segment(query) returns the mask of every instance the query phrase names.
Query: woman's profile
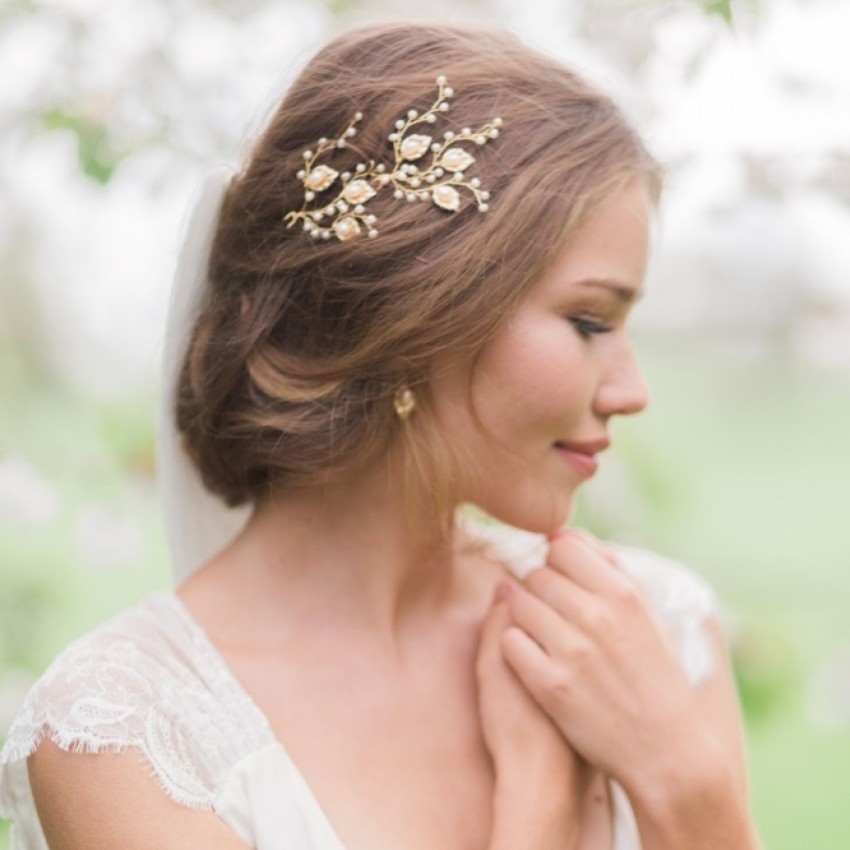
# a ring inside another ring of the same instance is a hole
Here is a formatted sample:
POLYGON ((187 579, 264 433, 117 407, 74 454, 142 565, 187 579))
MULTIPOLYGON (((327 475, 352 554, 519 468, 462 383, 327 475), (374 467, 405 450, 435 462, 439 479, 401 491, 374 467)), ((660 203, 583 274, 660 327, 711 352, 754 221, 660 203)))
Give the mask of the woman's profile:
POLYGON ((710 589, 687 569, 652 554, 605 544, 567 527, 577 489, 595 473, 613 418, 640 413, 649 397, 628 336, 628 313, 644 287, 651 217, 660 192, 660 169, 617 107, 580 77, 503 33, 436 25, 382 25, 342 34, 317 53, 289 90, 241 171, 211 175, 189 230, 174 295, 161 442, 165 507, 179 584, 152 596, 67 647, 33 688, 0 756, 0 813, 12 817, 16 850, 255 848, 262 850, 690 850, 760 847, 749 810, 745 751, 736 696, 710 589), (499 525, 464 520, 464 505, 475 505, 499 525))

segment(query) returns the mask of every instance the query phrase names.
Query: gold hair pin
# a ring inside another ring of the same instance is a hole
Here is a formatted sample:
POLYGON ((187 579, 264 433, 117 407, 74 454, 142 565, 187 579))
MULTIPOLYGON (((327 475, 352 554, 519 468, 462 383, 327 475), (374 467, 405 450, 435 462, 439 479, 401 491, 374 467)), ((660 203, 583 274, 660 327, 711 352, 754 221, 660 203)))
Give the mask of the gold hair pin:
POLYGON ((420 125, 435 124, 439 115, 449 111, 453 89, 449 87, 445 75, 436 79, 438 94, 434 104, 424 114, 412 109, 395 122, 394 131, 387 136, 393 147, 394 160, 391 167, 371 160, 341 174, 327 164, 315 164, 321 156, 332 150, 345 147, 357 131, 356 126, 364 117, 358 111, 338 139, 319 139, 315 150, 304 150, 304 167, 295 175, 304 185, 304 201, 300 210, 288 212, 285 217, 288 229, 301 220, 304 230, 313 238, 349 240, 359 235, 364 227, 369 237, 377 237, 376 216, 367 212, 366 205, 383 188, 392 188, 394 198, 411 202, 430 200, 443 211, 457 212, 461 205, 461 188, 471 192, 479 211, 487 212, 490 193, 482 189, 480 179, 465 174, 476 159, 464 145, 483 145, 499 136, 503 121, 498 117, 476 130, 466 127, 457 132, 449 130, 443 133, 442 140, 434 139, 431 134, 410 131, 420 125), (417 163, 429 153, 432 157, 426 167, 417 163), (328 195, 335 188, 336 196, 328 195))

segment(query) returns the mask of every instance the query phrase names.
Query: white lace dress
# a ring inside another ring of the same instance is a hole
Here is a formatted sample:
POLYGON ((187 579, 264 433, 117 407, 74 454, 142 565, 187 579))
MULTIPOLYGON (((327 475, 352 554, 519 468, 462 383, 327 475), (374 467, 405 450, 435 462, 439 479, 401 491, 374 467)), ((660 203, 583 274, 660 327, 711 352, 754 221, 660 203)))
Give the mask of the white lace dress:
MULTIPOLYGON (((174 592, 156 593, 67 647, 32 688, 0 754, 0 816, 13 819, 13 850, 48 850, 34 806, 25 761, 45 736, 67 750, 90 752, 134 750, 149 763, 165 794, 182 805, 214 811, 246 844, 258 850, 345 850, 301 773, 273 733, 267 719, 243 689, 219 654, 174 592)), ((701 623, 715 610, 713 595, 704 583, 684 568, 643 551, 622 549, 621 561, 645 591, 651 606, 672 631, 689 678, 695 685, 711 674, 714 657, 701 623)), ((491 541, 519 574, 541 562, 543 545, 529 535, 497 535, 491 541)), ((611 783, 615 806, 613 850, 641 850, 629 801, 616 783, 611 783)))

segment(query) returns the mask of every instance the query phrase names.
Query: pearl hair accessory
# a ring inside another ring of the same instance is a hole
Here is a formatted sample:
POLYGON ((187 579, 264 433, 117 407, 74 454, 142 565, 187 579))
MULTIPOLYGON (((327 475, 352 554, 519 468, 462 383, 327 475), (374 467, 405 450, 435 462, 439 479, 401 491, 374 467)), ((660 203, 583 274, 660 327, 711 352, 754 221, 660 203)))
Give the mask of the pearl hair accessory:
POLYGON ((399 118, 388 138, 392 145, 394 161, 391 167, 371 160, 341 174, 329 165, 316 163, 319 157, 337 148, 345 148, 357 132, 356 126, 363 118, 362 112, 357 113, 338 139, 319 139, 315 149, 303 151, 304 167, 296 175, 305 188, 302 210, 286 213, 285 220, 289 229, 301 220, 303 228, 312 238, 328 240, 334 236, 341 241, 353 239, 365 228, 369 237, 377 237, 376 216, 367 212, 366 205, 383 188, 391 188, 395 199, 409 202, 430 201, 442 210, 455 213, 461 206, 460 189, 467 189, 472 195, 480 212, 487 212, 490 193, 482 189, 480 178, 465 175, 476 159, 463 145, 480 146, 499 136, 503 121, 498 117, 476 130, 466 127, 457 132, 446 130, 440 140, 427 133, 409 131, 419 126, 435 124, 439 115, 447 113, 450 108, 449 99, 455 94, 443 74, 437 77, 438 95, 430 109, 423 113, 411 108, 403 118, 399 118), (430 161, 422 165, 416 163, 430 153, 430 161), (336 195, 325 200, 319 197, 334 190, 336 195))

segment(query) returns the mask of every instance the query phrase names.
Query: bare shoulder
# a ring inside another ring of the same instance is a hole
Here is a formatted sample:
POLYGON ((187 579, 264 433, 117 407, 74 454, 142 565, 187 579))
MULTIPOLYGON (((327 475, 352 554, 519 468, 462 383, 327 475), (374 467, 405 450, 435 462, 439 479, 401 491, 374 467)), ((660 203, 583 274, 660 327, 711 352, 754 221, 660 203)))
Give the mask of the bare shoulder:
POLYGON ((169 798, 159 786, 147 763, 138 751, 87 753, 65 751, 46 738, 29 760, 28 767, 33 796, 45 836, 51 850, 96 850, 119 847, 125 850, 146 850, 154 846, 162 850, 186 850, 190 848, 215 847, 221 850, 246 850, 246 846, 215 813, 182 806, 169 798))

